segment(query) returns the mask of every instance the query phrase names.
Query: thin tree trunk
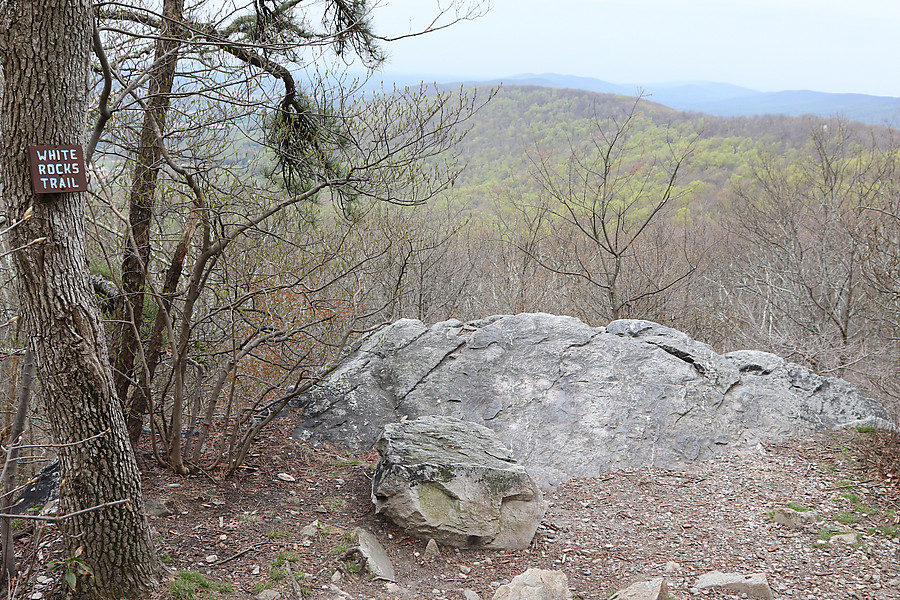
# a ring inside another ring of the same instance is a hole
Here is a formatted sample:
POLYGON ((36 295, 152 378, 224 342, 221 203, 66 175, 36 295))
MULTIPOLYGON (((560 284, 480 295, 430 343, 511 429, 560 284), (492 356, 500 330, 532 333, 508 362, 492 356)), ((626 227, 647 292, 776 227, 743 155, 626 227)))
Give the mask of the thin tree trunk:
POLYGON ((150 227, 154 209, 155 191, 162 160, 162 141, 157 132, 164 132, 177 63, 178 35, 185 0, 164 0, 160 36, 156 42, 154 68, 149 77, 149 91, 133 178, 129 196, 129 231, 124 248, 122 283, 126 301, 115 336, 118 344, 114 351, 114 381, 117 394, 124 407, 134 376, 134 362, 138 353, 139 335, 142 326, 148 262, 150 258, 150 227))
MULTIPOLYGON (((8 513, 13 497, 12 492, 15 486, 18 462, 18 450, 24 430, 30 402, 33 377, 33 355, 30 350, 26 350, 22 365, 22 371, 18 386, 15 418, 11 426, 9 448, 0 480, 3 486, 3 496, 0 502, 0 512, 8 513)), ((0 569, 0 584, 10 580, 15 576, 15 552, 10 518, 3 518, 0 522, 0 543, 2 543, 2 569, 0 569)))
POLYGON ((64 515, 125 498, 127 503, 82 513, 60 522, 68 556, 75 556, 81 546, 81 559, 93 569, 94 579, 80 579, 72 597, 98 599, 147 596, 160 570, 143 507, 139 473, 126 435, 122 409, 115 395, 103 326, 89 280, 85 244, 84 193, 32 194, 26 146, 38 144, 65 144, 82 142, 86 128, 88 64, 92 27, 91 3, 87 0, 47 0, 39 4, 32 2, 7 3, 0 19, 0 54, 3 70, 3 88, 0 109, 0 182, 8 215, 20 219, 28 207, 33 208, 33 217, 9 234, 10 247, 29 246, 12 254, 29 349, 34 355, 35 372, 46 397, 52 438, 61 445, 59 455, 64 483, 60 491, 60 509, 64 515))
POLYGON ((136 447, 141 434, 145 416, 152 410, 152 380, 161 359, 165 332, 172 329, 173 324, 168 322, 169 316, 172 306, 172 297, 177 293, 177 287, 183 272, 184 264, 197 224, 197 214, 195 210, 189 218, 182 236, 168 269, 161 293, 160 303, 145 355, 145 368, 140 372, 139 384, 136 388, 127 415, 127 428, 132 446, 136 447))

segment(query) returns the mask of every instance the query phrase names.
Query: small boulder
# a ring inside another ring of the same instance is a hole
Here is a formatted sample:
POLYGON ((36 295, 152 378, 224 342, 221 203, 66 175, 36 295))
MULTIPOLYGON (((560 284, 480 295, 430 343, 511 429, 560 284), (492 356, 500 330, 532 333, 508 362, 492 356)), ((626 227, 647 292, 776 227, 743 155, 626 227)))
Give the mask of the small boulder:
POLYGON ((353 600, 353 597, 348 593, 342 590, 334 585, 329 585, 327 589, 327 596, 324 596, 329 600, 353 600))
POLYGON ((366 568, 373 579, 387 581, 391 582, 395 581, 395 572, 391 561, 384 549, 376 537, 372 534, 362 529, 357 529, 358 550, 366 562, 366 568))
POLYGON ((172 510, 164 503, 152 498, 145 498, 144 501, 145 513, 151 517, 167 517, 174 514, 172 510))
POLYGON ((316 520, 311 523, 305 526, 301 529, 300 534, 303 537, 312 537, 316 536, 319 530, 320 525, 318 520, 316 520))
POLYGON ((425 550, 424 555, 427 558, 438 556, 441 554, 440 549, 436 541, 432 538, 427 541, 425 550))
POLYGON ((818 516, 814 512, 808 511, 799 511, 786 507, 774 509, 772 517, 775 522, 796 528, 802 528, 809 524, 814 523, 818 520, 818 516))
POLYGON ((417 600, 416 596, 409 590, 393 582, 389 582, 385 584, 385 590, 390 594, 392 599, 399 598, 407 600, 417 600))
POLYGON ((663 578, 658 578, 647 582, 637 582, 631 585, 627 588, 616 593, 612 596, 610 600, 669 600, 669 594, 666 580, 663 578))
POLYGON ((765 600, 773 600, 773 595, 764 573, 759 573, 747 575, 732 573, 724 573, 717 571, 712 571, 701 576, 693 586, 701 590, 708 589, 726 589, 741 594, 745 594, 750 598, 759 598, 765 600))
POLYGON ((387 425, 376 446, 382 456, 373 479, 372 497, 376 511, 410 534, 423 539, 433 538, 440 545, 463 548, 521 549, 529 546, 545 510, 542 492, 523 466, 516 463, 509 450, 500 444, 494 432, 483 426, 453 418, 435 415, 387 425))
POLYGON ((536 569, 532 568, 515 577, 509 584, 500 586, 493 595, 493 600, 570 600, 571 596, 566 575, 561 571, 536 569))
POLYGON ((26 514, 36 507, 45 506, 59 497, 59 487, 61 479, 60 466, 59 461, 54 461, 46 466, 29 481, 22 490, 14 503, 4 512, 17 515, 26 514))
POLYGON ((841 534, 832 536, 829 540, 833 543, 837 542, 852 546, 858 544, 858 538, 857 533, 852 533, 841 534))

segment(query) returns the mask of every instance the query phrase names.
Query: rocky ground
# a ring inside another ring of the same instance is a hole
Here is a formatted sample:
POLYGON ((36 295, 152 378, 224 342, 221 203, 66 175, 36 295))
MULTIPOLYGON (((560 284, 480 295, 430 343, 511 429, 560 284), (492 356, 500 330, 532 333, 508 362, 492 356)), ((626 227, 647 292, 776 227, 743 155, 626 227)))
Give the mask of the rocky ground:
MULTIPOLYGON (((900 492, 887 480, 864 469, 858 456, 867 435, 852 430, 762 446, 756 452, 725 456, 676 470, 646 468, 614 471, 596 479, 570 481, 547 495, 548 511, 531 548, 516 552, 485 552, 442 549, 438 556, 426 556, 425 542, 407 537, 374 515, 369 493, 372 472, 378 457, 373 452, 351 455, 333 447, 315 449, 290 438, 291 424, 286 421, 267 433, 239 477, 221 480, 213 473, 181 478, 156 467, 145 474, 145 494, 164 503, 173 514, 151 518, 163 558, 176 584, 176 598, 190 598, 182 589, 200 588, 199 597, 283 599, 462 599, 475 593, 489 600, 499 586, 531 567, 563 570, 577 599, 604 598, 636 581, 665 576, 674 598, 739 598, 724 592, 695 589, 696 578, 707 572, 765 573, 776 599, 900 599, 900 492), (353 530, 361 526, 380 539, 395 567, 396 582, 375 581, 358 573, 354 558, 345 552, 354 546, 353 530), (800 528, 774 522, 771 511, 788 506, 810 516, 800 528), (842 533, 856 533, 856 540, 837 541, 842 533)), ((37 560, 31 581, 48 576, 37 560)), ((160 599, 174 596, 168 586, 157 594, 160 599)))

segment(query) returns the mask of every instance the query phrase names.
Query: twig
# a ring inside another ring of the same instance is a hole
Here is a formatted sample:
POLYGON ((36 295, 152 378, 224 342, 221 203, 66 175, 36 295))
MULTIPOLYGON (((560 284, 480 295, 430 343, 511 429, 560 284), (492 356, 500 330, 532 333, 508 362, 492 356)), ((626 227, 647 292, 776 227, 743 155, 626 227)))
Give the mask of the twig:
POLYGON ((259 542, 237 553, 232 556, 219 561, 213 564, 217 566, 224 564, 242 556, 247 553, 256 548, 263 545, 267 544, 269 542, 259 542))
POLYGON ((46 237, 41 237, 32 240, 22 245, 0 254, 0 258, 10 255, 16 252, 27 248, 35 244, 41 243, 46 240, 46 237))
POLYGON ((4 235, 16 227, 20 225, 29 219, 30 219, 33 214, 33 207, 28 207, 25 212, 23 216, 20 220, 14 222, 10 225, 4 229, 0 230, 0 235, 4 235))
MULTIPOLYGON (((22 445, 20 446, 15 446, 19 449, 48 448, 60 448, 74 446, 88 442, 101 437, 110 433, 110 429, 108 427, 107 429, 95 435, 75 442, 59 444, 22 445)), ((0 449, 8 452, 9 447, 0 446, 0 449)))
POLYGON ((121 499, 94 506, 89 508, 66 514, 54 516, 26 515, 24 514, 20 515, 4 513, 0 513, 0 518, 21 519, 33 520, 51 522, 59 522, 69 518, 104 508, 128 503, 129 499, 121 499))
POLYGON ((211 482, 218 487, 221 487, 221 482, 215 479, 206 471, 197 464, 189 461, 184 462, 189 465, 198 472, 207 478, 211 482))

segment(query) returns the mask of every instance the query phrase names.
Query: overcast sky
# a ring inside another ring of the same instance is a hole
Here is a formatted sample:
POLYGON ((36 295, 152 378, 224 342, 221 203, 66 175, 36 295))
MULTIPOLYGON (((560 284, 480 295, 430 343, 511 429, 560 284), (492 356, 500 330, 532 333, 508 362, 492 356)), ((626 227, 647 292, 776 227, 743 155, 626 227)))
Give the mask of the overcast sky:
MULTIPOLYGON (((591 77, 616 83, 646 84, 675 81, 718 81, 765 91, 805 89, 829 92, 852 92, 900 97, 900 0, 493 0, 487 15, 435 33, 386 45, 390 59, 384 70, 387 75, 432 75, 444 81, 460 78, 494 78, 523 73, 555 73, 591 77)), ((383 35, 399 35, 422 26, 440 6, 448 6, 451 0, 382 0, 373 15, 377 31, 383 35)))

